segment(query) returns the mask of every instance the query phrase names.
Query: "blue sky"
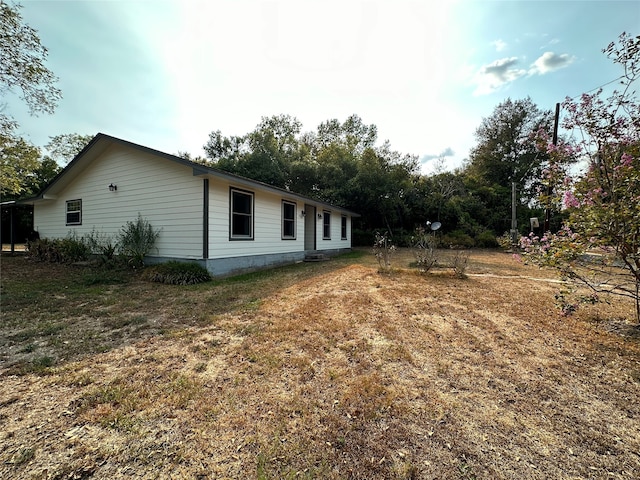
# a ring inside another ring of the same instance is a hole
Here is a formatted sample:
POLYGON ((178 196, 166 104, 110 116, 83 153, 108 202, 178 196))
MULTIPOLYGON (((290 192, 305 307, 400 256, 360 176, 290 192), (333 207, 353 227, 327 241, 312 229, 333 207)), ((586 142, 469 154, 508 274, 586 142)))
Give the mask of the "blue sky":
POLYGON ((211 130, 221 130, 224 135, 242 135, 252 130, 263 116, 286 114, 299 118, 305 131, 313 131, 323 121, 335 118, 343 122, 350 114, 358 114, 366 124, 377 124, 380 144, 386 139, 396 151, 420 156, 425 174, 433 171, 436 156, 444 155, 447 170, 460 166, 475 143, 474 130, 504 100, 530 97, 540 108, 554 110, 555 103, 593 89, 618 77, 623 72, 600 51, 623 32, 640 35, 640 0, 612 1, 466 1, 238 0, 234 1, 22 0, 24 21, 37 30, 44 45, 49 49, 48 66, 57 76, 63 95, 55 114, 30 118, 25 107, 9 97, 7 109, 20 123, 22 135, 42 148, 52 136, 65 133, 93 134, 102 132, 169 153, 186 151, 199 156, 211 130))

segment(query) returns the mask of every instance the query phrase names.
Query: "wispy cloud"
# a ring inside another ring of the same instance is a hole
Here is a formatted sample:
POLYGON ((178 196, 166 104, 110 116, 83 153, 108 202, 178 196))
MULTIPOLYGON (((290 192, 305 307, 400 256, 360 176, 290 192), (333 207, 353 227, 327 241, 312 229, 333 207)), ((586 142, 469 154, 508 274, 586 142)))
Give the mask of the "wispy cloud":
POLYGON ((568 54, 558 54, 547 51, 534 62, 531 66, 529 73, 541 75, 561 69, 571 64, 575 59, 575 57, 568 54))
POLYGON ((507 46, 507 43, 502 40, 503 39, 500 39, 493 41, 492 44, 495 48, 497 52, 503 51, 507 46))
POLYGON ((423 155, 420 159, 421 164, 425 164, 433 160, 447 157, 451 157, 455 155, 455 154, 454 150, 450 147, 446 147, 441 153, 437 154, 427 154, 423 155))
POLYGON ((517 67, 519 61, 517 57, 510 57, 497 60, 480 68, 475 77, 474 82, 477 86, 474 95, 485 95, 493 92, 499 89, 504 85, 513 81, 527 74, 527 70, 517 67))
POLYGON ((517 57, 503 58, 483 66, 478 70, 473 79, 473 83, 477 86, 473 94, 477 96, 490 94, 504 87, 522 77, 537 75, 544 75, 566 67, 575 61, 575 57, 568 54, 559 54, 547 51, 538 58, 527 69, 519 67, 520 61, 517 57))

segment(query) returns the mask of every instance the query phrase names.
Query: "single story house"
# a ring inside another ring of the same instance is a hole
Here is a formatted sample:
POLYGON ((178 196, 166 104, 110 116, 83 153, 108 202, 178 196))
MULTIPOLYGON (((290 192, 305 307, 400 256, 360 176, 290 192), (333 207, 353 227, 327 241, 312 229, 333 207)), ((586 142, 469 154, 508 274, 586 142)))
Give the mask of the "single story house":
POLYGON ((139 214, 160 232, 155 248, 146 259, 150 263, 174 260, 198 262, 216 276, 305 260, 305 255, 335 254, 351 250, 351 225, 356 213, 279 188, 232 174, 117 138, 99 133, 52 181, 39 195, 21 202, 33 205, 34 230, 43 238, 63 238, 74 232, 80 236, 96 231, 115 237, 127 222, 136 220, 139 214))

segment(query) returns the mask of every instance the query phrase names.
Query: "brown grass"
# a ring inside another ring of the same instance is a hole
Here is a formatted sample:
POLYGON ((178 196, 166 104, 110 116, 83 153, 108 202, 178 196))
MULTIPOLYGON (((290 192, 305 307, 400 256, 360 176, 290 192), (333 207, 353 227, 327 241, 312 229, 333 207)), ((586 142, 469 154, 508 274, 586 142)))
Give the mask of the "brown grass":
POLYGON ((0 478, 252 478, 529 479, 636 478, 640 477, 640 342, 625 319, 632 319, 633 305, 616 298, 613 304, 592 306, 567 319, 554 307, 554 293, 558 287, 550 273, 520 264, 504 253, 472 251, 466 279, 455 278, 447 269, 421 276, 408 267, 412 258, 402 253, 393 258, 392 272, 379 274, 372 255, 297 266, 242 279, 232 279, 194 288, 146 284, 135 276, 120 284, 107 284, 91 293, 71 282, 65 303, 55 303, 57 290, 21 300, 15 291, 25 278, 38 283, 43 275, 66 278, 75 272, 3 257, 2 335, 14 339, 1 342, 0 413, 0 478), (16 366, 43 353, 55 359, 54 365, 23 371, 16 366), (88 331, 102 347, 83 353, 65 343, 84 338, 88 331), (24 317, 21 311, 52 326, 48 330, 24 317), (34 352, 20 352, 28 344, 38 345, 34 352))

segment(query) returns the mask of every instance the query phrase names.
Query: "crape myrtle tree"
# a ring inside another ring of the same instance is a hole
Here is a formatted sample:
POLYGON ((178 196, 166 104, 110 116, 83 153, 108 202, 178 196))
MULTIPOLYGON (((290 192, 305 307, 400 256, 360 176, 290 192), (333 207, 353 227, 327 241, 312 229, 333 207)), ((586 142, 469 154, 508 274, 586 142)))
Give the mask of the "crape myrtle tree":
POLYGON ((511 215, 511 191, 513 181, 518 185, 518 210, 526 209, 536 196, 536 189, 547 154, 538 150, 533 139, 537 131, 552 131, 553 118, 551 110, 541 110, 528 98, 521 100, 507 99, 496 107, 491 116, 484 118, 475 133, 478 143, 471 151, 465 173, 469 189, 476 191, 491 208, 492 216, 484 221, 485 225, 500 234, 509 228, 511 215))
POLYGON ((560 295, 563 311, 568 314, 575 309, 579 300, 598 301, 598 295, 604 293, 631 297, 635 302, 635 317, 640 326, 640 103, 633 88, 635 82, 640 76, 640 36, 633 37, 623 32, 617 42, 613 42, 602 51, 625 70, 619 80, 621 86, 605 99, 601 89, 592 94, 584 94, 578 99, 566 99, 562 105, 563 116, 562 127, 576 133, 569 141, 555 145, 548 143, 545 150, 552 157, 546 176, 553 198, 545 198, 543 202, 555 202, 567 210, 568 217, 562 229, 556 233, 547 232, 542 238, 533 236, 521 238, 526 258, 536 263, 557 268, 576 290, 577 286, 586 287, 591 294, 577 298, 573 295, 560 295), (587 165, 584 173, 574 178, 568 177, 566 166, 576 158, 584 159, 587 165))

